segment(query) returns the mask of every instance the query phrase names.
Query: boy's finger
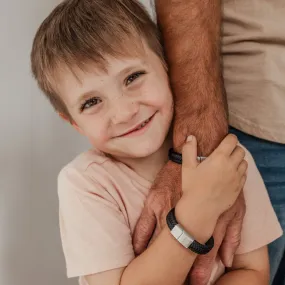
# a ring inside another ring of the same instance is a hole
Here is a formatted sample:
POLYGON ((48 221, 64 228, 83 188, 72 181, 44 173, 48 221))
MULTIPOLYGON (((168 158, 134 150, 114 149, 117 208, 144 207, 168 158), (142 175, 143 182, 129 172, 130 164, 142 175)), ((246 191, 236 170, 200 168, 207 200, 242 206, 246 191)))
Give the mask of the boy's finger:
POLYGON ((240 176, 241 177, 245 175, 247 171, 248 167, 248 164, 246 160, 243 160, 240 164, 238 168, 238 172, 240 176))
POLYGON ((243 189, 247 179, 247 175, 246 174, 242 176, 240 184, 240 188, 243 189))
POLYGON ((241 164, 245 157, 245 151, 242 147, 238 146, 236 146, 236 147, 232 153, 231 156, 231 158, 235 166, 238 168, 240 164, 241 164))
POLYGON ((197 157, 197 141, 195 137, 193 136, 189 136, 183 148, 182 152, 183 162, 182 166, 188 168, 196 168, 198 164, 197 157))
POLYGON ((232 134, 230 134, 226 136, 226 137, 220 144, 216 150, 216 151, 221 152, 227 155, 231 155, 234 150, 236 147, 238 143, 238 140, 236 136, 232 134))

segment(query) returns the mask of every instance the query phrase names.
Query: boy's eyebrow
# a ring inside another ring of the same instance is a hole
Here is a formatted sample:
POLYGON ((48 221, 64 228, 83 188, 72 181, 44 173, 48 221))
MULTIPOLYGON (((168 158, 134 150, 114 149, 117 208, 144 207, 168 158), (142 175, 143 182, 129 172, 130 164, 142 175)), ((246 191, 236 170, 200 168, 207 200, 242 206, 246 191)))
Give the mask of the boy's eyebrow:
POLYGON ((134 70, 139 68, 138 65, 142 65, 143 68, 146 64, 146 62, 144 61, 139 61, 141 62, 137 62, 137 63, 127 67, 121 70, 118 74, 119 76, 124 75, 134 70))
POLYGON ((80 95, 78 99, 76 100, 76 104, 73 105, 76 106, 80 105, 84 102, 91 97, 97 96, 96 94, 98 93, 94 90, 90 90, 92 91, 88 91, 80 95))

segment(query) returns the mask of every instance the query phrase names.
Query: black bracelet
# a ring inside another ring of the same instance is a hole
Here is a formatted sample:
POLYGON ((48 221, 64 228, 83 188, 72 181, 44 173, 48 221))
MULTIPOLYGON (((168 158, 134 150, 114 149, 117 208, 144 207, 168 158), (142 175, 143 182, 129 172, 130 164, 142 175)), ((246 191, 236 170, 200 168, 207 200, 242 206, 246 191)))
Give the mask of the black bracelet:
MULTIPOLYGON (((181 165, 183 161, 182 160, 182 154, 175 152, 173 148, 171 148, 168 153, 168 156, 169 160, 170 160, 176 163, 181 165)), ((200 163, 208 157, 201 156, 197 156, 197 161, 200 163)))
POLYGON ((168 155, 169 159, 170 160, 178 164, 182 164, 182 154, 175 152, 173 148, 172 147, 169 151, 168 155))
POLYGON ((190 249, 192 251, 197 254, 204 255, 210 252, 214 246, 214 240, 213 236, 204 244, 199 243, 199 242, 192 238, 190 234, 185 231, 178 223, 175 216, 175 209, 172 209, 168 214, 166 220, 168 226, 170 230, 172 235, 186 248, 190 249))

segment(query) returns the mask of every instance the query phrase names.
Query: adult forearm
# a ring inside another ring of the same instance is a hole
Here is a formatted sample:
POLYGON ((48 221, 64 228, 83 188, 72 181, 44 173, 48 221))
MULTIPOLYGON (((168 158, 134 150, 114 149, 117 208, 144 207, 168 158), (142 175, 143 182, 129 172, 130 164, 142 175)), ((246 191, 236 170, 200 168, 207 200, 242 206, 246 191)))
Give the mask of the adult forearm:
POLYGON ((187 135, 192 134, 196 136, 199 144, 200 150, 204 155, 208 155, 218 144, 227 132, 227 106, 223 84, 220 60, 220 38, 221 16, 221 5, 220 0, 156 0, 156 6, 159 25, 163 36, 166 56, 168 63, 171 83, 175 98, 174 143, 175 148, 179 150, 184 142, 187 135))
POLYGON ((254 270, 241 269, 239 270, 232 271, 222 276, 215 284, 218 285, 245 285, 243 284, 252 285, 268 285, 269 281, 267 277, 261 274, 261 273, 254 270))

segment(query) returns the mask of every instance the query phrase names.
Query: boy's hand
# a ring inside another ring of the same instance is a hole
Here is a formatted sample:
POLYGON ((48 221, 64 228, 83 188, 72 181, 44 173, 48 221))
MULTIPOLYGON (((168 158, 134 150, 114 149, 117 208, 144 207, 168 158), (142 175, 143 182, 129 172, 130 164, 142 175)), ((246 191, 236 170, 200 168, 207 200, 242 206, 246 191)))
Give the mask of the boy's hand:
MULTIPOLYGON (((218 147, 206 160, 199 165, 197 159, 197 141, 193 136, 191 141, 186 143, 183 149, 182 182, 182 187, 183 195, 178 205, 181 216, 187 217, 188 213, 189 205, 191 201, 195 201, 194 205, 199 212, 203 208, 203 213, 209 217, 215 216, 218 219, 223 213, 231 208, 235 202, 246 181, 247 162, 244 160, 245 152, 238 144, 236 136, 232 135, 228 135, 221 143, 218 147)), ((193 208, 189 210, 193 214, 193 208)))

